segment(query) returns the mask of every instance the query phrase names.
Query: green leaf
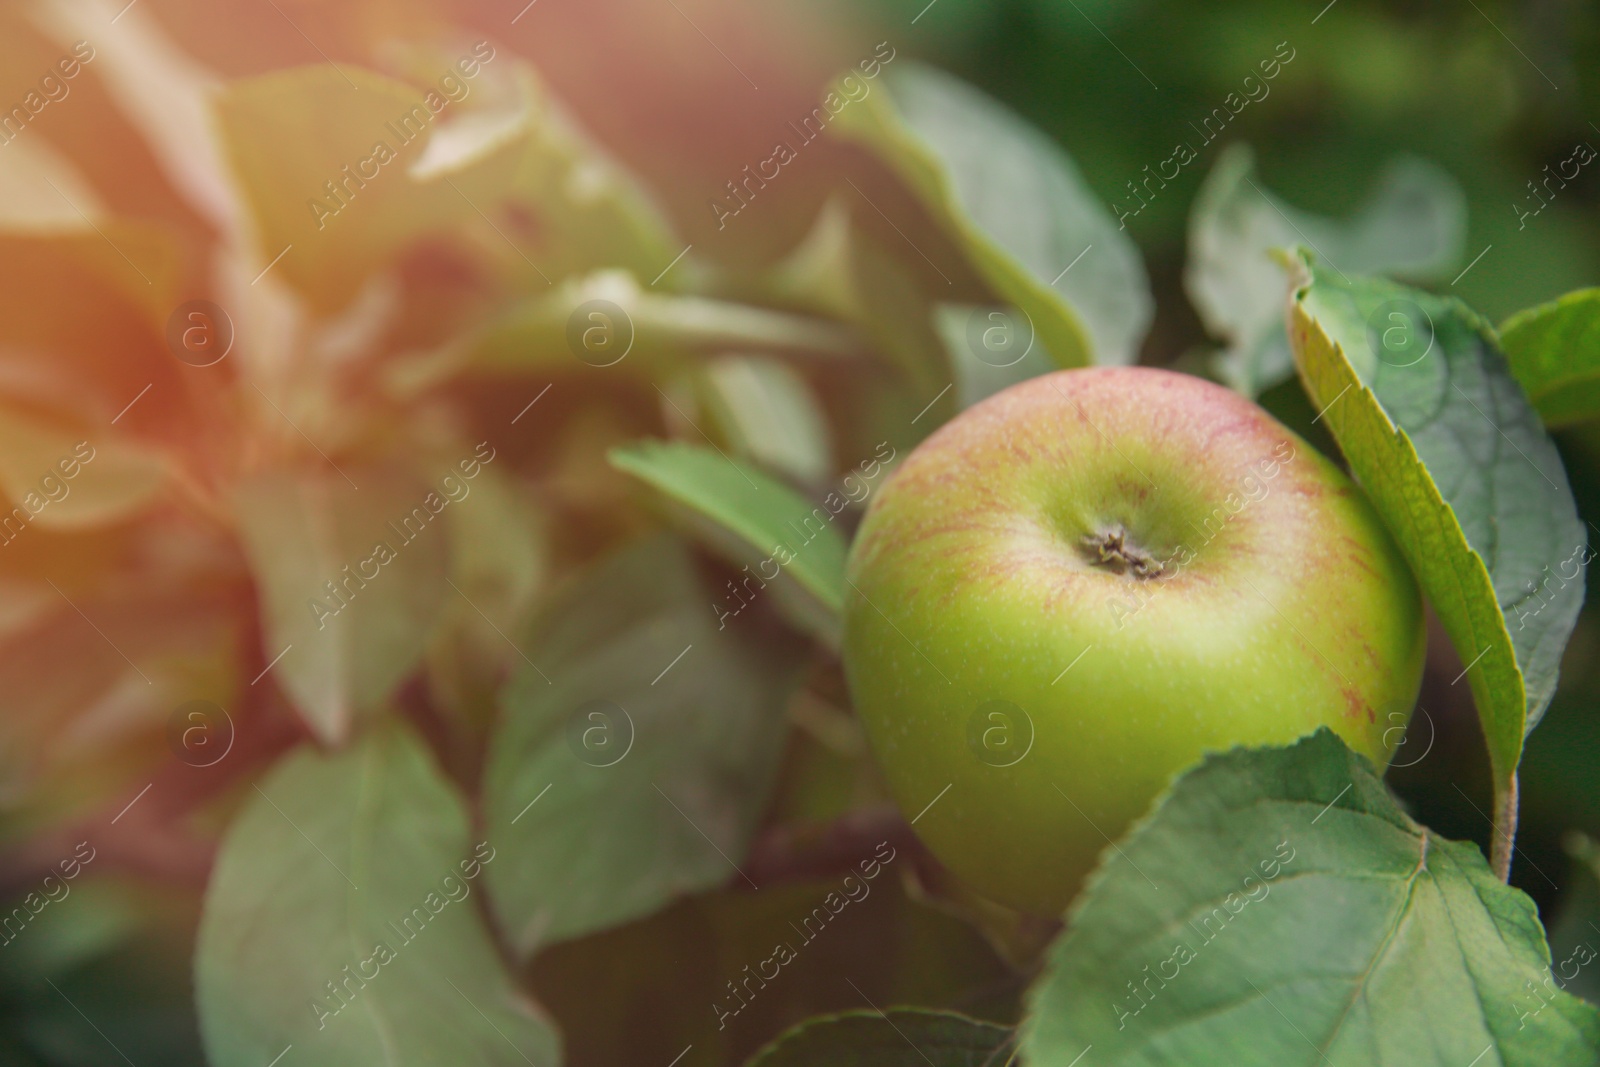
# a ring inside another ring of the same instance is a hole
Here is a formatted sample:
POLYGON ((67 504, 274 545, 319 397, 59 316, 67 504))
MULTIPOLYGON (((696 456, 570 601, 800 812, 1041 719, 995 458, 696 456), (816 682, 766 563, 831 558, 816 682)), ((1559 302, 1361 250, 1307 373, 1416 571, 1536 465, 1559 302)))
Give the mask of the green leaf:
POLYGON ((1461 303, 1377 279, 1348 278, 1303 258, 1305 276, 1291 297, 1291 337, 1302 380, 1351 467, 1402 549, 1460 656, 1470 681, 1498 782, 1506 783, 1517 768, 1525 735, 1537 724, 1555 691, 1559 662, 1582 602, 1586 540, 1558 453, 1506 366, 1490 328, 1461 303))
POLYGON ((958 404, 964 409, 1012 385, 1056 369, 1040 346, 1036 344, 1024 318, 1014 308, 942 305, 937 308, 935 322, 950 358, 958 389, 958 404))
POLYGON ((1360 208, 1348 219, 1334 219, 1303 212, 1266 191, 1255 178, 1253 154, 1247 145, 1235 144, 1224 150, 1197 194, 1189 224, 1190 258, 1185 271, 1185 287, 1208 331, 1228 346, 1215 362, 1224 382, 1251 397, 1291 377, 1295 369, 1283 323, 1282 272, 1269 255, 1270 250, 1309 243, 1323 260, 1351 274, 1395 274, 1417 280, 1443 278, 1458 260, 1466 229, 1466 197, 1446 172, 1416 157, 1398 156, 1388 164, 1360 208))
POLYGON ((810 383, 786 363, 764 357, 731 356, 711 361, 696 376, 697 391, 716 434, 728 442, 733 453, 805 484, 815 485, 824 481, 834 469, 827 415, 810 383))
POLYGON ((1570 292, 1557 300, 1516 313, 1500 327, 1501 342, 1512 370, 1547 426, 1557 427, 1600 416, 1600 287, 1570 292))
POLYGON ((1000 104, 949 75, 921 65, 902 63, 882 74, 883 87, 839 113, 834 126, 876 153, 903 179, 969 258, 997 295, 1029 315, 1045 349, 1062 366, 1133 362, 1152 315, 1152 303, 1140 254, 1059 146, 1000 104))
POLYGON ((417 478, 395 468, 348 469, 349 481, 336 472, 272 471, 244 480, 235 494, 235 514, 261 599, 264 657, 312 730, 327 743, 345 739, 356 717, 380 707, 420 657, 449 587, 446 580, 449 555, 447 524, 435 521, 447 507, 458 507, 417 478))
POLYGON ((1600 1012, 1562 992, 1534 998, 1527 983, 1541 987, 1551 961, 1532 900, 1495 879, 1475 845, 1445 840, 1407 818, 1367 763, 1325 729, 1293 746, 1214 755, 1184 776, 1092 876, 1029 999, 1031 1019, 1023 1025, 1025 1061, 1034 1067, 1066 1067, 1092 1045, 1091 1062, 1106 1067, 1224 1062, 1232 1067, 1342 1067, 1379 1063, 1423 1067, 1589 1065, 1600 1055, 1600 1012))
POLYGON ((779 300, 836 318, 855 326, 894 367, 898 368, 915 388, 934 394, 950 383, 938 339, 931 322, 933 303, 910 271, 853 224, 850 211, 839 198, 829 198, 804 240, 769 272, 763 283, 779 300))
POLYGON ((662 366, 684 362, 709 351, 776 352, 828 359, 858 354, 861 343, 847 330, 829 321, 725 301, 661 293, 642 287, 632 275, 610 269, 563 282, 554 291, 522 302, 423 365, 409 369, 401 386, 415 390, 467 369, 496 373, 563 370, 622 373, 653 377, 662 366))
POLYGON ((514 948, 526 957, 542 946, 646 916, 678 896, 742 878, 737 869, 774 783, 786 729, 782 709, 796 680, 799 648, 780 641, 754 642, 734 618, 717 625, 717 592, 703 586, 685 549, 672 539, 653 539, 606 560, 552 603, 534 640, 524 646, 529 661, 502 698, 502 721, 490 744, 484 796, 489 835, 503 853, 490 872, 496 916, 514 948))
POLYGON ((416 738, 403 728, 389 725, 337 755, 302 748, 282 761, 254 791, 225 836, 206 896, 195 963, 197 1003, 209 1061, 215 1067, 262 1067, 292 1044, 294 1062, 311 1067, 429 1067, 446 1063, 474 1067, 520 1067, 557 1062, 558 1037, 534 1004, 518 989, 495 949, 472 894, 484 886, 479 876, 505 861, 505 845, 471 842, 467 806, 416 738))
POLYGON ((612 450, 607 456, 614 467, 636 477, 663 495, 708 543, 737 564, 749 564, 757 582, 774 582, 782 575, 796 583, 816 606, 802 617, 819 636, 836 644, 844 598, 847 541, 833 521, 846 502, 838 493, 831 493, 817 505, 760 471, 711 450, 683 443, 649 441, 612 450))
POLYGON ((951 1012, 896 1007, 881 1014, 875 1011, 854 1011, 813 1018, 794 1026, 746 1061, 746 1067, 966 1067, 1000 1067, 1013 1035, 1013 1030, 951 1012))

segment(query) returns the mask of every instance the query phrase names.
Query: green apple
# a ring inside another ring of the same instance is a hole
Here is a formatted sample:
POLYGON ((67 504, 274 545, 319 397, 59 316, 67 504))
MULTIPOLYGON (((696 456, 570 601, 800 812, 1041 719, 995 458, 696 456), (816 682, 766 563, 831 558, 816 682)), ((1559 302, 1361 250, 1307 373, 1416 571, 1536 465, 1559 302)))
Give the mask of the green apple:
POLYGON ((933 854, 979 893, 1025 911, 1059 914, 1099 856, 1180 772, 1212 749, 1286 743, 1326 725, 1382 769, 1400 740, 1420 685, 1426 639, 1421 598, 1408 566, 1366 498, 1334 465, 1251 401, 1199 378, 1148 368, 1098 368, 1057 372, 1016 385, 963 412, 911 452, 871 504, 849 556, 844 658, 851 694, 897 801, 933 854))

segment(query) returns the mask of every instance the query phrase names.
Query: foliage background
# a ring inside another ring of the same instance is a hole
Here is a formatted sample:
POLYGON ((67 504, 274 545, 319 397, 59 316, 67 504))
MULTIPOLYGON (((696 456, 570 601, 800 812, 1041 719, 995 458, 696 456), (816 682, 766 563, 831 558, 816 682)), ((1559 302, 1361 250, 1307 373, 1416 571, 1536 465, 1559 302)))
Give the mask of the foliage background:
MULTIPOLYGON (((369 2, 138 0, 184 50, 231 79, 332 59, 371 66, 393 37, 425 40, 451 26, 527 57, 583 124, 658 195, 682 241, 733 278, 779 259, 801 240, 844 173, 858 175, 894 219, 917 213, 846 147, 821 142, 724 230, 705 202, 767 151, 772 129, 811 109, 828 80, 883 41, 982 86, 1056 138, 1108 203, 1285 39, 1298 51, 1268 99, 1247 109, 1224 138, 1253 144, 1262 183, 1297 207, 1335 216, 1353 211, 1385 160, 1404 150, 1440 163, 1467 193, 1469 228, 1460 265, 1488 249, 1452 289, 1493 320, 1598 279, 1600 178, 1590 169, 1524 229, 1515 215, 1528 183, 1580 141, 1600 142, 1600 10, 1576 0, 1466 4, 1253 2, 1225 5, 1094 0, 958 0, 766 7, 715 0, 564 5, 544 0, 511 21, 519 4, 409 0, 369 2)), ((872 1001, 956 1008, 1014 1022, 1023 983, 988 939, 914 887, 886 883, 772 995, 722 1033, 707 1010, 727 974, 762 956, 773 929, 807 907, 828 882, 802 880, 756 895, 731 887, 689 896, 661 913, 543 952, 520 977, 563 1027, 570 1063, 666 1063, 692 1043, 695 1063, 736 1062, 795 1020, 872 1001)), ((65 1064, 202 1063, 189 969, 207 854, 191 855, 155 831, 159 809, 124 824, 128 839, 75 888, 70 923, 58 907, 0 960, 0 1054, 65 1064), (110 1042, 38 979, 51 974, 110 1042), (4 1044, 26 1031, 31 1052, 4 1044)), ((651 524, 602 456, 607 445, 664 429, 660 405, 647 389, 602 394, 579 383, 553 398, 508 457, 524 479, 555 487, 566 510, 542 516, 544 582, 651 524)), ((1572 639, 1555 705, 1528 745, 1516 885, 1535 898, 1549 925, 1586 877, 1562 845, 1573 829, 1600 836, 1600 676, 1593 657, 1600 630, 1589 611, 1572 639)), ((172 186, 148 147, 111 109, 92 68, 73 107, 63 105, 41 132, 80 167, 115 214, 165 225, 181 235, 178 275, 198 285, 212 228, 172 186)), ((1448 837, 1488 842, 1488 787, 1482 740, 1452 651, 1436 640, 1423 695, 1431 735, 1408 738, 1429 754, 1388 778, 1414 817, 1448 837)), ((134 703, 100 731, 115 741, 63 762, 35 791, 13 798, 1 824, 11 870, 27 872, 31 839, 134 792, 166 758, 167 707, 134 703)), ((1155 285, 1156 317, 1141 358, 1156 365, 1192 361, 1208 339, 1182 288, 1189 209, 1221 146, 1213 146, 1130 225, 1155 285)), ((98 322, 111 336, 83 338, 73 371, 109 396, 130 396, 145 379, 129 367, 167 355, 121 349, 104 301, 54 286, 32 263, 10 262, 5 313, 43 337, 74 316, 98 322)), ((877 798, 870 770, 796 731, 768 825, 820 824, 877 798)), ((0 687, 20 720, 41 676, 64 677, 105 656, 95 637, 61 633, 4 649, 0 687)), ((868 455, 881 426, 906 422, 871 412, 873 383, 819 375, 815 383, 841 430, 838 456, 868 455)), ((1557 435, 1582 514, 1600 514, 1600 432, 1582 426, 1557 435)), ((203 452, 202 425, 155 393, 133 424, 141 436, 203 452)), ((99 534, 87 533, 17 567, 62 563, 90 588, 111 565, 99 534)), ((14 100, 37 75, 32 43, 22 31, 0 38, 0 100, 14 100)), ((471 310, 447 276, 416 287, 439 304, 411 308, 416 338, 471 310)), ((206 630, 216 619, 136 589, 127 627, 162 618, 206 630)), ((1332 453, 1293 383, 1265 398, 1280 416, 1332 453)), ((228 694, 263 664, 256 652, 214 657, 226 679, 197 676, 196 686, 228 694)), ((242 800, 235 788, 211 799, 193 821, 204 841, 242 800)), ((520 404, 487 388, 465 398, 472 411, 508 418, 520 404)), ((470 728, 451 772, 470 781, 483 720, 470 728)), ((954 258, 925 219, 907 228, 938 263, 954 258)), ((203 587, 224 602, 251 596, 221 580, 203 587)), ((247 627, 222 638, 254 649, 260 637, 247 627)), ((868 217, 864 222, 887 247, 900 238, 868 217)), ((450 271, 420 256, 405 269, 450 271)))

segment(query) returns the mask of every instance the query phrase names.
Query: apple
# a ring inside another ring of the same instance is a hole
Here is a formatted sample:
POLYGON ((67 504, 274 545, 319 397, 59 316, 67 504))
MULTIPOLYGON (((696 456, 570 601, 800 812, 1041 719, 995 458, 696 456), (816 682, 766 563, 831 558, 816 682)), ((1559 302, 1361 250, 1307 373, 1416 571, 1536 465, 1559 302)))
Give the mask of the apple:
POLYGON ((1098 857, 1179 773, 1213 749, 1286 743, 1325 725, 1383 769, 1400 740, 1419 688, 1425 650, 1424 613, 1414 577, 1366 497, 1337 467, 1250 400, 1196 377, 1146 367, 1059 371, 1015 385, 960 414, 912 451, 872 501, 850 552, 843 657, 851 695, 896 800, 933 854, 978 893, 1026 912, 1060 914, 1098 857))

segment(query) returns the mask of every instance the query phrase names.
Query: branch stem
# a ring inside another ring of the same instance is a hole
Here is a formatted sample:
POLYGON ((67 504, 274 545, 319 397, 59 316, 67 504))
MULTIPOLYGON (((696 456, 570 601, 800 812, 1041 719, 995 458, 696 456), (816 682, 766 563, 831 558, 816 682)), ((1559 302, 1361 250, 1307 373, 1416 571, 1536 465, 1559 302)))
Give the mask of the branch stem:
POLYGON ((1503 882, 1509 882, 1518 817, 1519 789, 1517 773, 1513 771, 1505 782, 1496 788, 1495 792, 1493 837, 1491 845, 1491 866, 1496 876, 1503 882))

